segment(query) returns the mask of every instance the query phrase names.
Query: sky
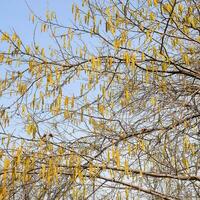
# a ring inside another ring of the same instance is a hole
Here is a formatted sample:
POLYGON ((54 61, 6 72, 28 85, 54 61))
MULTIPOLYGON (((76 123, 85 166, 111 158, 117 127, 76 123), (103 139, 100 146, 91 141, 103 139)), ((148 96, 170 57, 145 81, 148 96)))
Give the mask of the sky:
MULTIPOLYGON (((62 22, 66 24, 70 23, 70 22, 72 18, 71 10, 71 6, 74 1, 75 0, 21 0, 1 0, 0 11, 0 30, 9 32, 14 30, 22 37, 23 41, 28 42, 31 38, 32 40, 32 33, 34 29, 34 25, 29 21, 30 11, 27 5, 28 4, 33 11, 39 16, 44 16, 47 9, 55 11, 58 17, 61 21, 62 22)), ((76 0, 76 2, 81 2, 81 0, 76 0)))

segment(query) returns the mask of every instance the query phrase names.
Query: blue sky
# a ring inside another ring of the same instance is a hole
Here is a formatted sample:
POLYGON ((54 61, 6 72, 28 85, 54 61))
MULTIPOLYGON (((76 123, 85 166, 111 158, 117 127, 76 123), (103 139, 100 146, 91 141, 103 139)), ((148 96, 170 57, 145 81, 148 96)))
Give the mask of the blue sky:
MULTIPOLYGON (((22 37, 23 41, 28 42, 31 38, 32 40, 32 34, 34 27, 34 26, 29 20, 30 11, 29 10, 26 4, 26 0, 1 0, 0 11, 0 28, 1 30, 9 32, 13 30, 13 29, 22 37)), ((70 1, 71 0, 27 0, 27 2, 33 11, 39 16, 44 16, 47 9, 56 11, 58 17, 62 22, 66 24, 70 23, 71 19, 72 19, 71 8, 72 2, 74 2, 74 0, 70 1)), ((77 0, 76 2, 81 2, 81 0, 77 0)))

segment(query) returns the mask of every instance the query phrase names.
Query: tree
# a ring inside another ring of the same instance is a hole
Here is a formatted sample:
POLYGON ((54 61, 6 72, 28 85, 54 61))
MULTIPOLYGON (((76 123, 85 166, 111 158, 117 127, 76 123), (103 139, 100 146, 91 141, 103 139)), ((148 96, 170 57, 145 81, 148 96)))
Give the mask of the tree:
POLYGON ((136 1, 124 0, 83 0, 82 5, 73 3, 72 10, 74 17, 73 25, 63 25, 56 16, 55 12, 48 10, 44 20, 31 11, 31 21, 41 25, 40 34, 45 34, 52 42, 51 47, 43 47, 37 43, 34 36, 32 45, 25 44, 16 32, 8 33, 1 31, 2 50, 0 54, 1 71, 0 90, 2 100, 1 113, 1 180, 0 199, 138 199, 199 199, 200 195, 199 153, 200 93, 200 63, 199 59, 200 39, 200 4, 198 0, 173 0, 169 1, 147 0, 136 1))

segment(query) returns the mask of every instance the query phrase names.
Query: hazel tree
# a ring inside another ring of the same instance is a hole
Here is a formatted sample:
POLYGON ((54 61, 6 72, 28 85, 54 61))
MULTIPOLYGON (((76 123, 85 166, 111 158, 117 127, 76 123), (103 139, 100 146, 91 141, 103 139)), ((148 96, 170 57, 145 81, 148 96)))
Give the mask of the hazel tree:
POLYGON ((30 9, 31 14, 30 19, 35 29, 31 45, 24 43, 22 38, 14 31, 8 33, 1 30, 0 73, 0 87, 1 103, 0 114, 1 138, 0 155, 1 159, 0 190, 0 199, 71 199, 75 200, 86 199, 164 199, 168 200, 177 199, 200 199, 200 193, 199 151, 200 143, 200 62, 199 58, 200 48, 200 2, 196 0, 85 0, 71 6, 74 19, 72 24, 65 24, 61 23, 55 12, 50 10, 46 11, 44 19, 40 17, 30 9), (36 39, 36 34, 43 35, 49 38, 49 46, 41 46, 36 39))

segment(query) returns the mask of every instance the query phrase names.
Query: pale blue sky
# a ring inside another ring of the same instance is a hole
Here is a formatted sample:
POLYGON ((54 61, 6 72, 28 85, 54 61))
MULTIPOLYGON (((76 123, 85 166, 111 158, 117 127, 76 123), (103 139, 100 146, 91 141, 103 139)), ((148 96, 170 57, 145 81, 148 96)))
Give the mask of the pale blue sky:
MULTIPOLYGON (((23 39, 23 41, 28 42, 31 38, 32 40, 32 32, 34 28, 34 26, 29 20, 30 11, 29 10, 26 4, 26 0, 1 0, 0 11, 0 29, 4 31, 10 32, 14 29, 23 39)), ((72 2, 74 2, 74 0, 27 0, 27 2, 33 11, 39 16, 44 16, 47 9, 55 11, 58 17, 64 24, 68 24, 72 18, 71 9, 72 2)), ((81 2, 81 0, 76 0, 76 2, 81 2)))

